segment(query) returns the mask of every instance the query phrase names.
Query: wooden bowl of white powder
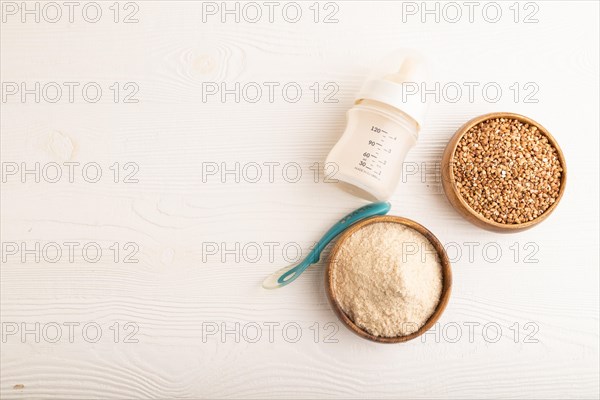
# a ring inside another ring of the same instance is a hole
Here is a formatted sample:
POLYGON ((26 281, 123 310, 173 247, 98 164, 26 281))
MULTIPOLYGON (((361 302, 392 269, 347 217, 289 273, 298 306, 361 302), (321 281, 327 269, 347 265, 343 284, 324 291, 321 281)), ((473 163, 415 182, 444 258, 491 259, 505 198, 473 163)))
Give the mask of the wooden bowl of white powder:
POLYGON ((450 263, 442 244, 430 231, 414 221, 396 216, 376 216, 357 223, 341 235, 331 253, 326 273, 326 288, 328 297, 334 311, 340 320, 355 333, 364 338, 380 343, 396 343, 408 341, 422 334, 432 327, 442 314, 448 302, 451 290, 452 279, 450 263))

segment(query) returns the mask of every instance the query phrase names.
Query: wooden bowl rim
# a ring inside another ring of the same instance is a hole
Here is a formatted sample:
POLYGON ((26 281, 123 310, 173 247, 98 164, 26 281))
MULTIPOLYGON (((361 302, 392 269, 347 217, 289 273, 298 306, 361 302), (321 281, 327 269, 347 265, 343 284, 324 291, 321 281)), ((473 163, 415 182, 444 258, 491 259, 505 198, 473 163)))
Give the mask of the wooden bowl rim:
POLYGON ((335 313, 342 323, 357 335, 365 339, 380 343, 399 343, 408 341, 421 335, 431 328, 438 320, 444 311, 449 301, 452 284, 452 278, 451 265, 445 249, 439 240, 427 228, 412 220, 402 217, 385 215, 387 216, 376 216, 368 218, 351 226, 340 236, 330 254, 325 275, 325 285, 328 299, 335 313), (373 335, 356 325, 341 308, 336 298, 333 288, 332 281, 333 271, 338 253, 343 243, 354 233, 366 226, 375 223, 382 223, 384 222, 397 223, 415 230, 423 235, 434 247, 438 253, 442 269, 442 292, 438 303, 433 313, 423 326, 415 332, 409 335, 394 337, 382 337, 373 335))
POLYGON ((449 184, 456 198, 463 208, 483 224, 495 230, 504 231, 519 231, 524 230, 540 223, 552 213, 562 198, 566 187, 567 169, 566 162, 562 150, 555 139, 546 128, 531 118, 516 113, 504 112, 496 112, 481 115, 471 119, 461 126, 452 137, 448 145, 451 149, 448 159, 448 166, 441 166, 448 171, 449 184), (454 159, 454 155, 458 144, 466 132, 478 124, 485 121, 498 118, 505 118, 516 119, 520 121, 536 127, 545 135, 556 150, 563 170, 561 176, 561 185, 557 199, 545 212, 534 219, 520 224, 504 224, 491 220, 487 219, 475 211, 471 207, 460 194, 457 189, 452 163, 454 159))

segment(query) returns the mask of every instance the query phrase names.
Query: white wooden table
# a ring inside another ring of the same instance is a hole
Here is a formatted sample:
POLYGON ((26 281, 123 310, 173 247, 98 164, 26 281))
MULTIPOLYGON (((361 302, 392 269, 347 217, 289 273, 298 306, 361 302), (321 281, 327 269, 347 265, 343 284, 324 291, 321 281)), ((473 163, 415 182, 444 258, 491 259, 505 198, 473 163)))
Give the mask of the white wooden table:
POLYGON ((26 13, 19 2, 2 2, 1 49, 2 264, 1 269, 1 399, 154 398, 599 398, 599 288, 598 257, 599 7, 597 2, 474 3, 369 2, 227 3, 227 14, 220 2, 100 2, 67 4, 26 2, 26 13), (454 286, 450 304, 437 326, 422 339, 399 345, 380 345, 359 339, 340 324, 327 303, 323 281, 324 259, 284 291, 264 291, 259 284, 266 275, 306 253, 317 238, 341 216, 365 203, 325 181, 320 169, 328 152, 344 130, 345 116, 362 81, 379 58, 396 47, 416 48, 431 59, 436 86, 429 87, 430 113, 418 144, 407 157, 403 182, 392 199, 392 214, 412 218, 429 228, 444 243, 453 262, 454 286), (555 135, 568 161, 569 183, 561 204, 549 219, 530 231, 509 235, 492 234, 469 224, 452 210, 443 194, 436 169, 449 136, 467 119, 492 111, 513 111, 535 118, 555 135))

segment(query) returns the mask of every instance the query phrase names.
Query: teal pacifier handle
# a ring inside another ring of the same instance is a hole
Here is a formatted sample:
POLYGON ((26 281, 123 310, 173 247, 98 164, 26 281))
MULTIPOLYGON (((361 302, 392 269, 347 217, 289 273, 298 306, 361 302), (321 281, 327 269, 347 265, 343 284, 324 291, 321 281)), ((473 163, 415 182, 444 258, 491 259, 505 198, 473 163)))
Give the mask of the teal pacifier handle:
POLYGON ((388 213, 391 207, 390 202, 375 202, 362 207, 352 212, 344 217, 328 230, 325 234, 317 243, 313 249, 302 262, 295 267, 285 272, 277 279, 277 283, 282 286, 289 284, 299 276, 311 265, 319 261, 321 253, 326 246, 337 236, 351 226, 356 223, 367 218, 378 215, 384 215, 388 213))

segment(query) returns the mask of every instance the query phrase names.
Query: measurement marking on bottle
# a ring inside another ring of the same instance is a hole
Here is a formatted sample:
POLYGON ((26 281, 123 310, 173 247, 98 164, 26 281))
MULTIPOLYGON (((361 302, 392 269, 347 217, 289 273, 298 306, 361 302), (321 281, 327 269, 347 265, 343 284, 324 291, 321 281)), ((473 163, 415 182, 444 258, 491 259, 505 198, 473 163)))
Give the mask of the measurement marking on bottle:
POLYGON ((380 179, 382 175, 382 169, 388 164, 387 160, 393 151, 391 144, 387 146, 386 141, 396 141, 398 136, 391 136, 388 131, 386 131, 376 126, 372 126, 370 130, 378 136, 371 138, 368 142, 369 147, 373 150, 372 152, 368 151, 363 153, 363 156, 358 163, 357 170, 370 176, 377 179, 380 179))

